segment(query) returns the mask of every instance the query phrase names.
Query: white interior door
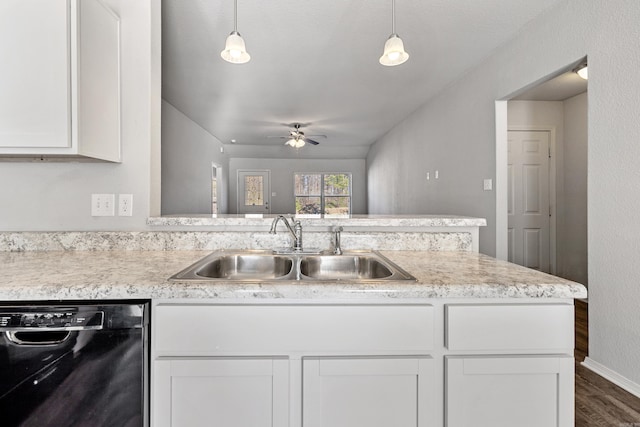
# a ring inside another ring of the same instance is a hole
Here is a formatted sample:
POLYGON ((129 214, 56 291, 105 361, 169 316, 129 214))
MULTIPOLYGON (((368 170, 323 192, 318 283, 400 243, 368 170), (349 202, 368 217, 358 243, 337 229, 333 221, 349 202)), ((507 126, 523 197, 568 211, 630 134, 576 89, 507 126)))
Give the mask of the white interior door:
POLYGON ((237 212, 240 214, 270 214, 270 170, 238 170, 238 192, 237 196, 238 204, 237 212))
POLYGON ((550 272, 550 212, 549 189, 549 153, 550 131, 508 131, 508 261, 545 272, 550 272))

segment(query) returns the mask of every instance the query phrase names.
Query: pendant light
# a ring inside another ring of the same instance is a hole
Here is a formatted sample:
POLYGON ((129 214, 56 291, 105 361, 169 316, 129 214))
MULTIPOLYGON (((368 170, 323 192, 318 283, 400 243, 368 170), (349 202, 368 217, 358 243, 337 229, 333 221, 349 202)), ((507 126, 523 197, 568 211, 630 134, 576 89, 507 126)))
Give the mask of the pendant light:
POLYGON ((404 49, 403 41, 402 40, 395 31, 395 0, 392 0, 392 33, 385 43, 383 55, 379 59, 380 64, 387 66, 394 66, 399 65, 407 61, 409 54, 404 49))
POLYGON ((250 56, 246 50, 245 43, 243 39, 237 30, 237 0, 234 0, 234 29, 227 38, 226 41, 224 50, 221 52, 221 56, 225 61, 236 64, 242 64, 247 62, 250 60, 250 56))

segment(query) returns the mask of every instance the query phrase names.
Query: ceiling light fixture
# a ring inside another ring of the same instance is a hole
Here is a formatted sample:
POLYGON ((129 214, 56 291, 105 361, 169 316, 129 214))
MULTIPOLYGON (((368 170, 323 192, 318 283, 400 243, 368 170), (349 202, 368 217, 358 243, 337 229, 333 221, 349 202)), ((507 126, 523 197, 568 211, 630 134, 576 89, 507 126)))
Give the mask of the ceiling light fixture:
POLYGON ((392 32, 391 34, 385 43, 383 55, 379 59, 380 64, 387 66, 394 66, 399 65, 407 61, 409 54, 404 49, 403 41, 402 40, 395 31, 395 0, 392 0, 392 32))
POLYGON ((587 64, 585 64, 576 69, 576 72, 582 79, 587 80, 588 80, 588 69, 587 64))
POLYGON ((583 58, 571 71, 575 73, 580 77, 585 80, 588 80, 588 77, 587 58, 583 58))
POLYGON ((221 56, 225 61, 236 64, 242 64, 247 62, 250 60, 250 56, 246 50, 245 43, 243 39, 237 30, 237 0, 234 0, 234 29, 227 38, 226 41, 224 50, 221 52, 221 56))
POLYGON ((306 144, 305 143, 304 139, 300 138, 291 138, 285 143, 288 145, 295 148, 300 148, 304 146, 306 144))

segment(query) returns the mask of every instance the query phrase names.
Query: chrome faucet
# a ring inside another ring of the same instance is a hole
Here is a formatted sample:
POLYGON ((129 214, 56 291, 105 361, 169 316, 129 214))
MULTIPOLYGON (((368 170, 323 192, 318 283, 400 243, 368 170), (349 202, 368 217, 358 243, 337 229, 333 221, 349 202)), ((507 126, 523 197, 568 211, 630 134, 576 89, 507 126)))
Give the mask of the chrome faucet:
POLYGON ((334 232, 333 241, 333 248, 334 246, 333 253, 336 255, 342 255, 343 253, 342 249, 341 248, 341 240, 340 242, 341 234, 340 234, 343 230, 343 226, 333 227, 333 234, 334 232))
POLYGON ((295 220, 292 216, 291 220, 291 223, 287 220, 284 215, 278 215, 273 221, 269 233, 276 234, 276 226, 281 219, 294 239, 294 243, 292 248, 294 252, 300 252, 303 250, 302 237, 302 226, 300 220, 295 220))

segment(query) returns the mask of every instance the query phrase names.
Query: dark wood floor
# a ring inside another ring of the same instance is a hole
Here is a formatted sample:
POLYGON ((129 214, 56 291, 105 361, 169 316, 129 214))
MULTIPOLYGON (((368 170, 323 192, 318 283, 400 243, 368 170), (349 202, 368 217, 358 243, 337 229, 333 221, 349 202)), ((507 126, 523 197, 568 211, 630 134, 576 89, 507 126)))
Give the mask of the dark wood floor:
POLYGON ((580 364, 588 354, 588 304, 582 301, 576 301, 575 320, 575 335, 576 349, 575 353, 576 369, 576 375, 575 388, 576 392, 575 407, 575 427, 603 426, 610 427, 640 427, 640 399, 613 384, 584 367, 580 364))

